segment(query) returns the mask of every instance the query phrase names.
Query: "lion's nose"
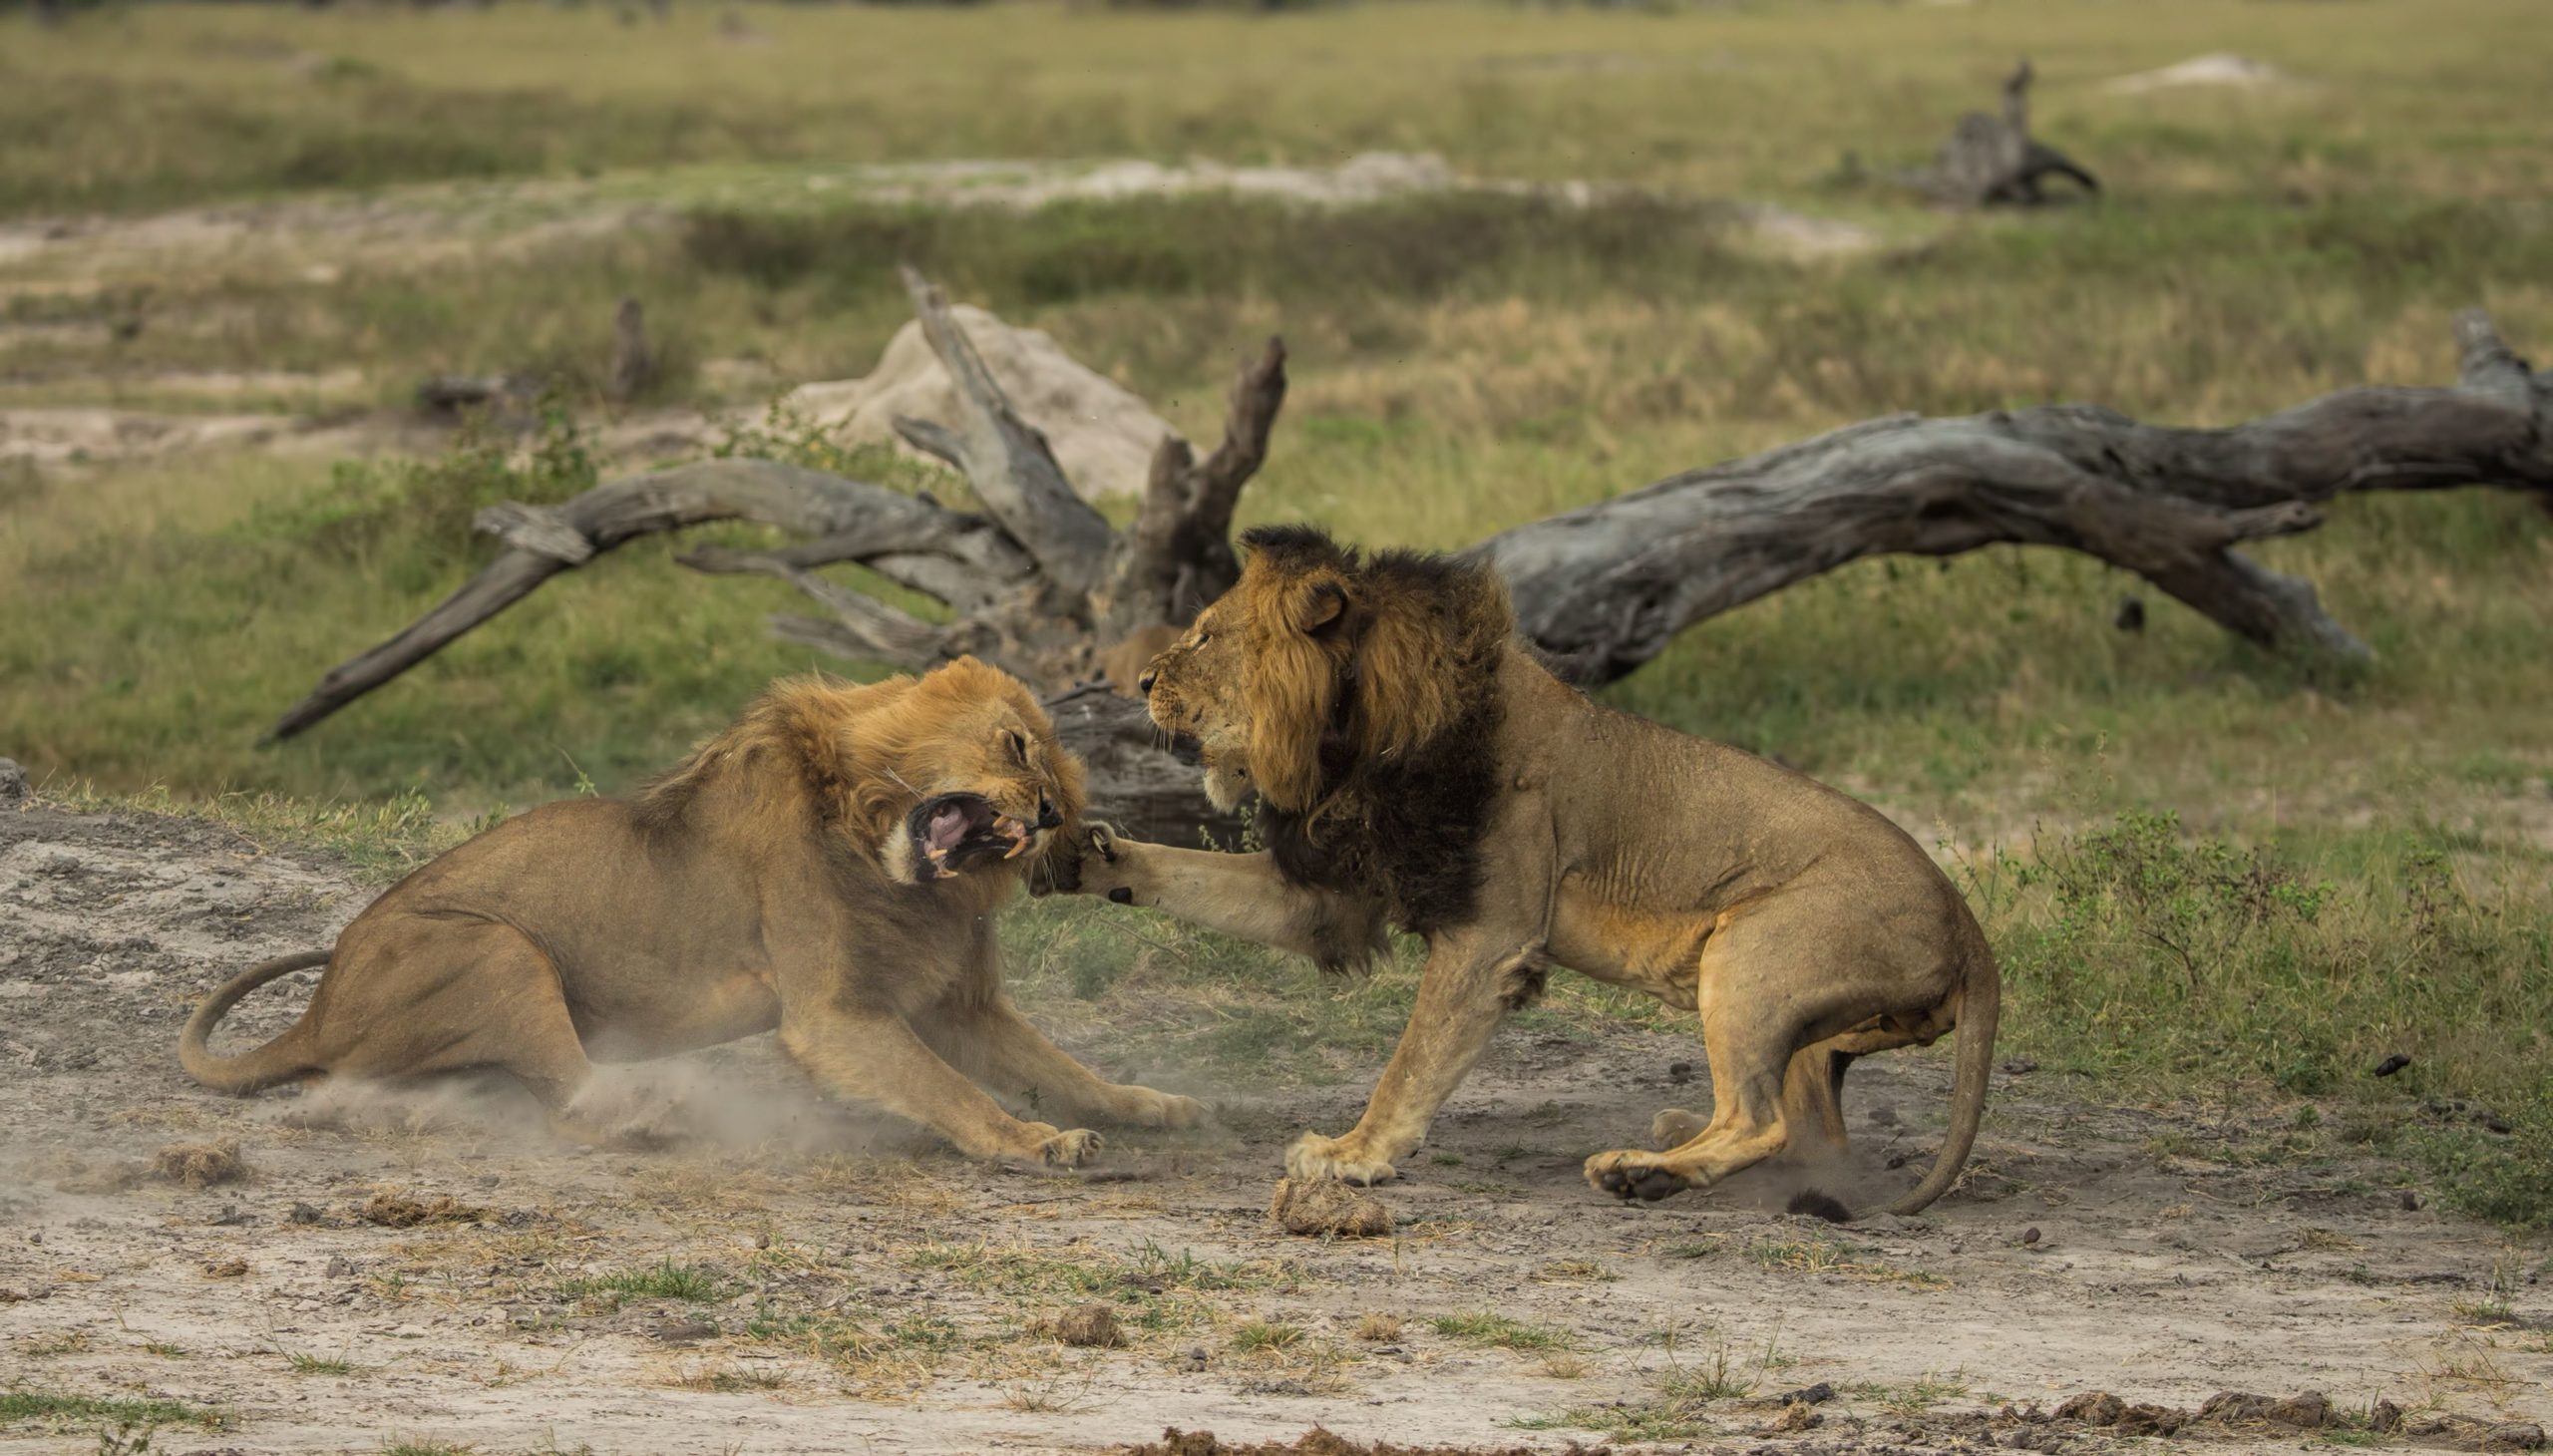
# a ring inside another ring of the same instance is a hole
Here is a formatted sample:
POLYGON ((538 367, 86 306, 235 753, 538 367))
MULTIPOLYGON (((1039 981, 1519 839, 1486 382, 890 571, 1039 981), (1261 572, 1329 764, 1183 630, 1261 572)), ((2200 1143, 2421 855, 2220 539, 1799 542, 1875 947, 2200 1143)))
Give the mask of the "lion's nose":
POLYGON ((1137 685, 1140 692, 1148 694, 1152 691, 1158 673, 1148 670, 1139 677, 1137 685))
POLYGON ((1062 823, 1062 816, 1051 800, 1041 795, 1039 803, 1039 817, 1035 826, 1041 830, 1049 830, 1060 827, 1062 823))

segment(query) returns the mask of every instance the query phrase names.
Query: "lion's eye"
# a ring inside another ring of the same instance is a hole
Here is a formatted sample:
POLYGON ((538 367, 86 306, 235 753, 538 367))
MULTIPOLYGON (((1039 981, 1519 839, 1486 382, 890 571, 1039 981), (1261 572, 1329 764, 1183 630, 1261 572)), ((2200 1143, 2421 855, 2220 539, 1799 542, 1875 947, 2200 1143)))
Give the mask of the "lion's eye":
POLYGON ((1023 765, 1026 761, 1027 745, 1024 736, 1016 731, 1006 731, 1005 737, 1012 756, 1023 765))

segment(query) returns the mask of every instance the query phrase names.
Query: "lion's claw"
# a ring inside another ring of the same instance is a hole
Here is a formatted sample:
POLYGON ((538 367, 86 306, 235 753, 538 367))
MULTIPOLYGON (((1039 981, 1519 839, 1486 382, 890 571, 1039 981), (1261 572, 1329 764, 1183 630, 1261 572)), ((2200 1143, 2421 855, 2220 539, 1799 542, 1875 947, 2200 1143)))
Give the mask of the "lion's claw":
POLYGON ((1062 1168, 1077 1168, 1096 1157, 1105 1143, 1098 1133, 1085 1129, 1073 1129, 1060 1132, 1044 1140, 1038 1147, 1039 1158, 1047 1165, 1062 1168))

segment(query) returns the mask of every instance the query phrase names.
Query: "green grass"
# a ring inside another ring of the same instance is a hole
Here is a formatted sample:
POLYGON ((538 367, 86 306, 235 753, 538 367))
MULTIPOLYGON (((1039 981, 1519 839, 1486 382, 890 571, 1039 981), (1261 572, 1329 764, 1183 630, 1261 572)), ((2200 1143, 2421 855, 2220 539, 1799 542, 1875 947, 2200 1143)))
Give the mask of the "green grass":
POLYGON ((220 1412, 168 1399, 87 1396, 16 1388, 0 1390, 0 1424, 30 1421, 56 1423, 115 1423, 121 1425, 159 1425, 187 1421, 216 1426, 222 1418, 220 1412))
POLYGON ((1304 1330, 1298 1326, 1252 1319, 1240 1325, 1233 1333, 1231 1344, 1235 1350, 1247 1353, 1288 1350, 1304 1338, 1304 1330))
POLYGON ((1573 1332, 1553 1326, 1526 1321, 1486 1311, 1475 1311, 1439 1316, 1431 1320, 1431 1327, 1440 1335, 1470 1344, 1528 1352, 1558 1351, 1574 1349, 1578 1342, 1573 1332))
POLYGON ((342 1358, 317 1356, 300 1352, 294 1352, 287 1355, 289 1367, 296 1373, 306 1374, 347 1375, 354 1373, 357 1367, 349 1361, 342 1358))
POLYGON ((558 1293, 570 1298, 607 1300, 615 1305, 628 1299, 657 1298, 706 1303, 716 1301, 736 1292, 733 1282, 704 1266, 677 1264, 668 1257, 658 1265, 569 1279, 558 1285, 558 1293))
POLYGON ((2247 1090, 2336 1104, 2337 1120, 2308 1105, 2276 1130, 2218 1153, 2247 1161, 2313 1161, 2359 1146, 2407 1141, 2451 1204, 2499 1222, 2542 1225, 2553 1205, 2553 865, 2540 851, 2482 854, 2435 828, 2337 834, 2327 831, 2248 847, 2189 833, 2168 815, 2126 814, 2106 825, 2044 837, 2027 860, 2006 855, 1967 864, 1967 879, 1999 947, 2007 984, 2008 1046, 2115 1088, 2247 1090), (2506 1136, 2430 1103, 2471 1099, 2510 1125, 2506 1136), (2395 1052, 2412 1057, 2402 1073, 2377 1081, 2367 1072, 2395 1052))
POLYGON ((1626 177, 1715 190, 1810 189, 1848 149, 1876 162, 1914 161, 1961 110, 1983 106, 2014 53, 2038 62, 2037 123, 2127 195, 2166 183, 2270 197, 2353 182, 2509 192, 2544 188, 2547 164, 2522 120, 2493 104, 2536 78, 2528 6, 2509 0, 2352 10, 2346 24, 2302 28, 2285 12, 2159 0, 2128 21, 2100 10, 2030 7, 1988 21, 1879 4, 1694 7, 1663 15, 1436 4, 1341 7, 1263 20, 1235 13, 1167 17, 1033 6, 836 10, 753 3, 628 25, 609 9, 504 5, 466 18, 370 9, 316 14, 100 8, 50 32, 8 16, 0 132, 26 140, 0 166, 0 211, 163 205, 176 200, 452 179, 572 178, 623 169, 929 158, 1217 157, 1237 161, 1326 162, 1364 148, 1436 149, 1465 169, 1502 175, 1626 177), (2280 96, 2107 97, 2085 83, 2215 48, 2274 57, 2322 84, 2280 96), (842 85, 845 57, 900 60, 859 66, 860 86, 842 85))

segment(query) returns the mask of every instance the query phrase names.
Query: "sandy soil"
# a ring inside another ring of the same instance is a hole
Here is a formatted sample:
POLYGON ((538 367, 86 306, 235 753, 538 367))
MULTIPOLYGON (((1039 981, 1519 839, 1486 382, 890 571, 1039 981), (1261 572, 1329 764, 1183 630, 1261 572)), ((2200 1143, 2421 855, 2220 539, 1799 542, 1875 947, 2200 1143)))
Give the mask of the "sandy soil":
MULTIPOLYGON (((2479 1447, 2492 1427, 2553 1416, 2553 1289, 2491 1230, 2404 1204, 2384 1167, 2238 1167, 2171 1156, 2257 1127, 2094 1104, 2047 1074, 2006 1068, 1970 1184, 1920 1221, 1880 1218, 1842 1229, 1784 1215, 1780 1170, 1656 1206, 1619 1207, 1579 1181, 1584 1155, 1635 1140, 1658 1106, 1694 1100, 1697 1045, 1663 1037, 1504 1038, 1382 1199, 1396 1225, 1390 1238, 1326 1241, 1282 1235, 1265 1217, 1277 1150, 1301 1126, 1344 1127, 1362 1087, 1200 1091, 1224 1102, 1223 1125, 1201 1137, 1121 1134, 1093 1175, 1051 1178, 973 1165, 819 1103, 761 1040, 629 1073, 629 1107, 687 1139, 652 1152, 580 1151, 529 1130, 522 1105, 494 1092, 220 1099, 183 1080, 171 1051, 189 1002, 242 963, 324 942, 368 898, 330 858, 186 820, 70 814, 37 803, 0 809, 0 1391, 179 1401, 219 1418, 163 1427, 157 1452, 377 1452, 393 1440, 466 1442, 484 1451, 1085 1451, 1206 1427, 1228 1440, 1290 1438, 1316 1423, 1352 1438, 1563 1450, 1683 1390, 1691 1425, 1656 1449, 1813 1453, 2124 1449, 2132 1437, 2044 1414, 2084 1390, 2191 1410, 2216 1391, 2323 1392, 2344 1413, 2396 1401, 2409 1436, 2206 1423, 2175 1439, 2229 1452, 2372 1442, 2479 1447), (230 1143, 246 1177, 192 1189, 147 1166, 164 1146, 230 1143), (1038 1324, 1096 1298, 1124 1322, 1124 1347, 1073 1348, 1038 1324), (704 1287, 614 1295, 578 1282, 669 1262, 705 1270, 704 1287), (1833 1398, 1787 1410, 1768 1396, 1824 1382, 1833 1398)), ((1899 1185, 1932 1147, 1948 1064, 1905 1055, 1857 1074, 1850 1099, 1861 1196, 1899 1185)), ((95 1451, 95 1420, 0 1424, 0 1451, 95 1451)), ((307 994, 306 974, 252 997, 235 1019, 239 1036, 279 1030, 307 994)), ((1078 1048, 1121 1074, 1102 1037, 1078 1048)))

